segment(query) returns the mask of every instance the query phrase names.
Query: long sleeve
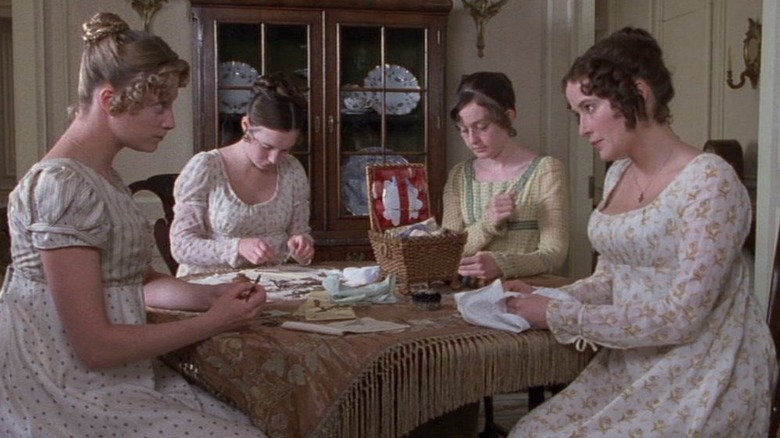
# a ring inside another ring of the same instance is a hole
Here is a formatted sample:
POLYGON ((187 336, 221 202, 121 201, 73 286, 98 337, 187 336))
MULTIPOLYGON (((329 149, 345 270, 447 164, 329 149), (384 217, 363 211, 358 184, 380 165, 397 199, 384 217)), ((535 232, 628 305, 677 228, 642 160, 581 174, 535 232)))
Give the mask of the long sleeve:
POLYGON ((568 253, 569 235, 569 198, 568 183, 564 166, 559 160, 551 157, 542 157, 535 166, 515 180, 496 183, 479 183, 472 175, 470 161, 459 163, 450 172, 443 197, 444 205, 443 226, 455 230, 465 230, 469 233, 463 255, 472 255, 479 251, 489 252, 495 259, 505 278, 509 278, 553 272, 562 266, 568 253), (517 188, 514 212, 510 218, 499 226, 494 226, 487 217, 486 208, 493 196, 507 191, 513 187, 517 188))
MULTIPOLYGON (((175 200, 174 217, 171 228, 171 248, 173 257, 182 265, 210 266, 214 267, 226 265, 232 267, 237 267, 239 258, 238 249, 239 238, 215 239, 214 232, 209 215, 210 209, 210 196, 216 185, 228 182, 219 173, 219 156, 215 154, 201 153, 192 158, 184 168, 176 181, 174 191, 175 200)), ((187 275, 180 269, 179 275, 187 275)))
MULTIPOLYGON (((502 271, 505 277, 519 277, 553 272, 562 266, 568 254, 569 236, 569 221, 570 213, 568 181, 564 167, 560 161, 547 157, 540 164, 536 174, 536 181, 526 191, 519 193, 515 216, 523 217, 535 215, 538 229, 538 243, 536 248, 526 252, 496 249, 493 253, 494 258, 502 271), (523 214, 523 210, 536 212, 529 214, 523 214)), ((511 222, 506 226, 511 230, 515 227, 522 229, 522 225, 515 225, 517 222, 511 222)))
MULTIPOLYGON (((552 331, 560 342, 569 343, 581 339, 613 348, 628 348, 682 344, 696 338, 707 326, 707 321, 727 312, 739 295, 734 291, 747 282, 748 270, 741 256, 741 249, 749 227, 751 207, 746 190, 726 163, 719 159, 699 158, 683 181, 673 181, 650 206, 612 217, 598 212, 593 213, 602 224, 589 230, 595 246, 601 254, 602 269, 611 271, 613 299, 609 302, 582 304, 554 301, 548 306, 547 317, 552 331)), ((584 281, 570 288, 575 295, 588 296, 584 289, 590 282, 584 281)), ((598 289, 599 301, 603 300, 603 289, 598 289)))

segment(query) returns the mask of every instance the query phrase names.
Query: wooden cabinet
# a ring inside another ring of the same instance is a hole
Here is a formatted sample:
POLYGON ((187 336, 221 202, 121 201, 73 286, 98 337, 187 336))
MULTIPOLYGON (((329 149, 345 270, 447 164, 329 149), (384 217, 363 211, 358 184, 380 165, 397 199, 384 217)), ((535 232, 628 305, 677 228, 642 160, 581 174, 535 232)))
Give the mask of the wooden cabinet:
POLYGON ((195 100, 196 152, 229 144, 241 135, 239 121, 247 105, 253 75, 284 72, 308 92, 308 126, 300 144, 293 151, 308 173, 312 188, 311 223, 317 247, 317 260, 367 260, 373 258, 366 233, 369 226, 364 166, 371 163, 396 162, 424 163, 428 168, 429 188, 433 213, 441 219, 441 195, 446 177, 445 134, 448 125, 445 104, 445 31, 452 0, 375 0, 370 2, 354 0, 191 0, 196 35, 194 77, 195 100))

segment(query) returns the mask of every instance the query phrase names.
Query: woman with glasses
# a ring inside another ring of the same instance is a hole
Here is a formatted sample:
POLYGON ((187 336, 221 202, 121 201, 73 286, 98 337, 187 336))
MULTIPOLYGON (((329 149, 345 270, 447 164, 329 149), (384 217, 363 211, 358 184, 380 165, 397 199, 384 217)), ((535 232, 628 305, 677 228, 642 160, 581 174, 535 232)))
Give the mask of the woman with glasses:
POLYGON ((450 170, 443 197, 443 227, 454 230, 468 230, 468 238, 458 273, 465 278, 486 280, 526 276, 553 272, 561 267, 567 255, 569 234, 569 198, 566 174, 563 164, 553 157, 540 155, 519 142, 512 124, 517 116, 513 86, 506 74, 496 72, 478 72, 464 77, 459 86, 455 102, 450 113, 466 145, 475 157, 457 164, 450 170))
POLYGON ((257 78, 253 90, 254 96, 241 123, 244 134, 235 144, 196 154, 183 169, 175 184, 175 216, 171 229, 171 249, 174 257, 180 264, 177 276, 225 269, 283 263, 292 259, 301 264, 309 264, 314 256, 313 240, 310 234, 310 188, 307 176, 300 162, 289 153, 305 129, 306 101, 295 86, 285 76, 267 75, 257 78))

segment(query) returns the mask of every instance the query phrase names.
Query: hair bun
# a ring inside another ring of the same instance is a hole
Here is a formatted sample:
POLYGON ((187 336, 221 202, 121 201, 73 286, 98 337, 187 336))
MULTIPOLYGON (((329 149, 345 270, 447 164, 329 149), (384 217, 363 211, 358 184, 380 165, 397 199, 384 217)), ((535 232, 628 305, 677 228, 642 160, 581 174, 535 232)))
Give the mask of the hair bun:
POLYGON ((306 106, 305 99, 298 87, 293 84, 290 80, 280 73, 274 73, 260 76, 256 79, 252 90, 254 95, 267 95, 274 94, 286 97, 299 105, 306 106))
POLYGON ((107 36, 117 34, 129 30, 128 24, 117 15, 112 13, 100 12, 92 16, 88 21, 84 23, 82 27, 84 34, 82 38, 86 43, 93 44, 107 36))

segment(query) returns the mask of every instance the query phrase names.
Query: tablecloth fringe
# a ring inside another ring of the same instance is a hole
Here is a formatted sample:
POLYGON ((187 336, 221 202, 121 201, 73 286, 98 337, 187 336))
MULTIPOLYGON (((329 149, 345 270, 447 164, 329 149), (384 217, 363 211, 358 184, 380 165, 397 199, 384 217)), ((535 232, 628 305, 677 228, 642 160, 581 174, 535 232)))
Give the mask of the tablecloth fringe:
POLYGON ((590 354, 578 352, 572 347, 550 348, 544 337, 551 336, 547 331, 530 332, 528 336, 519 336, 510 341, 486 331, 468 336, 459 335, 417 339, 393 346, 380 353, 345 392, 323 420, 317 432, 312 438, 331 437, 367 437, 392 438, 407 434, 419 425, 466 404, 480 401, 485 394, 494 394, 518 392, 545 381, 545 385, 568 383, 578 375, 590 359, 590 354), (508 350, 518 359, 512 364, 492 359, 500 354, 505 355, 508 350), (547 378, 551 375, 569 377, 565 381, 552 381, 547 378), (359 400, 368 401, 360 405, 359 400))

